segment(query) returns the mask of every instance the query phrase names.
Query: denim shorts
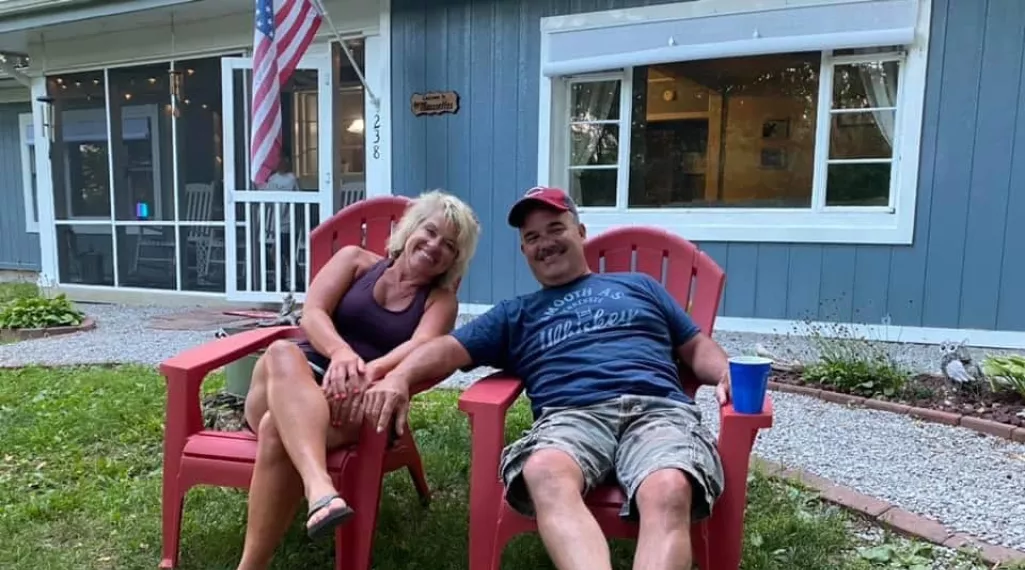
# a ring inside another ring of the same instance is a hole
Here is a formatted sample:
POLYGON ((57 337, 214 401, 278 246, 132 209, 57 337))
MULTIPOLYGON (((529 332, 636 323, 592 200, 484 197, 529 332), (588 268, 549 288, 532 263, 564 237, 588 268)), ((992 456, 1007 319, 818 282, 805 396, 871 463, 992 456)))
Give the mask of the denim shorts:
POLYGON ((618 482, 628 499, 620 513, 627 520, 636 520, 636 492, 647 476, 662 469, 678 469, 687 475, 693 488, 691 520, 698 521, 710 516, 713 505, 723 492, 724 476, 721 462, 712 433, 701 423, 701 413, 697 404, 650 396, 621 396, 583 407, 543 408, 541 415, 526 434, 503 450, 500 472, 506 488, 506 500, 512 508, 524 516, 533 517, 535 513, 522 473, 526 461, 533 452, 544 449, 558 449, 573 458, 583 473, 586 493, 600 484, 613 481, 618 482))

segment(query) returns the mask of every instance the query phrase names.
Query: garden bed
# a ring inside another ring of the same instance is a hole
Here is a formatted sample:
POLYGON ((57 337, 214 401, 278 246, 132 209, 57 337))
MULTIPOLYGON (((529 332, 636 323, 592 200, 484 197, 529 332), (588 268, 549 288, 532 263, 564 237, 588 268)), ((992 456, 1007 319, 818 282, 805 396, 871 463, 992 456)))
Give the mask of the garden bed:
MULTIPOLYGON (((910 377, 902 391, 891 397, 880 395, 871 396, 867 399, 882 401, 914 408, 922 408, 962 416, 974 417, 1019 428, 1025 428, 1025 399, 1014 393, 995 393, 983 382, 973 389, 958 389, 943 377, 929 374, 918 374, 910 377)), ((865 394, 846 391, 832 385, 806 382, 799 373, 790 371, 774 371, 770 380, 782 385, 799 386, 830 393, 843 394, 864 398, 865 394)))

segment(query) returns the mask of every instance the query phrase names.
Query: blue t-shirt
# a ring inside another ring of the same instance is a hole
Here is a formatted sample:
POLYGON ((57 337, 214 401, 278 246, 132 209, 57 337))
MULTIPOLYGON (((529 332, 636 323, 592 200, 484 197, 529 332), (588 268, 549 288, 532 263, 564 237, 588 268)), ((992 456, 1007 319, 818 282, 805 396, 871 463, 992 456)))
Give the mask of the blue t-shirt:
POLYGON ((534 293, 501 302, 487 312, 451 333, 469 352, 473 367, 483 365, 504 369, 523 379, 535 418, 545 407, 582 406, 624 395, 652 395, 690 402, 679 382, 674 349, 694 337, 700 330, 659 282, 642 273, 590 274, 563 286, 543 289, 534 293))

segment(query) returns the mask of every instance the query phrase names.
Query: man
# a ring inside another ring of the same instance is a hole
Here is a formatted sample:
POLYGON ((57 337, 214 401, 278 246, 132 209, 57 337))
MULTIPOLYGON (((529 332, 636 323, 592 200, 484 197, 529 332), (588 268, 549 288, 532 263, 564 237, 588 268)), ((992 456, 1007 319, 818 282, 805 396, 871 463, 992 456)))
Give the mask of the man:
POLYGON ((723 489, 723 470, 710 432, 702 426, 699 408, 681 389, 677 361, 687 364, 704 384, 715 385, 720 403, 728 399, 728 364, 724 350, 700 331, 662 285, 644 273, 591 274, 584 255, 585 230, 571 197, 559 189, 534 188, 513 206, 508 219, 520 231, 521 249, 542 290, 503 302, 453 333, 421 346, 367 393, 364 410, 384 430, 393 419, 398 432, 404 430, 410 386, 482 364, 505 369, 523 378, 536 421, 526 436, 505 448, 500 469, 508 503, 522 515, 536 516, 540 535, 555 565, 562 570, 610 569, 608 544, 582 496, 612 474, 629 498, 621 515, 639 519, 640 527, 634 569, 691 569, 690 525, 708 514, 723 489))

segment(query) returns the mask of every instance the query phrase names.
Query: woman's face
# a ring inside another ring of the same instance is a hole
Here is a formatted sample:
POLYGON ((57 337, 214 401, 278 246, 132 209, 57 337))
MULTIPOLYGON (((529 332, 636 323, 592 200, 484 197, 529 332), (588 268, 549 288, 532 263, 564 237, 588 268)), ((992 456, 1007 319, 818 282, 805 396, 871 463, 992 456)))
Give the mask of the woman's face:
POLYGON ((422 275, 433 278, 443 274, 451 268, 458 255, 456 228, 440 213, 428 217, 410 236, 406 241, 404 254, 407 258, 410 268, 422 275))

